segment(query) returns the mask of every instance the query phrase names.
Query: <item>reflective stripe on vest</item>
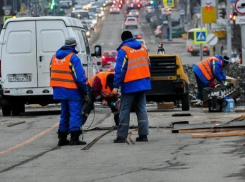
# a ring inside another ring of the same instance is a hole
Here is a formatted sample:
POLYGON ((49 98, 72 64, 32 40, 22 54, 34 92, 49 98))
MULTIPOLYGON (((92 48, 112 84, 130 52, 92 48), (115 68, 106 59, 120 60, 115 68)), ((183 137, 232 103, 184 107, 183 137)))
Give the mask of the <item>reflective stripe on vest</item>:
POLYGON ((141 48, 141 49, 136 50, 127 46, 123 46, 121 49, 125 51, 127 55, 128 60, 127 61, 127 73, 126 71, 124 82, 128 82, 142 79, 146 78, 150 78, 149 61, 149 60, 146 49, 143 45, 141 48))
POLYGON ((210 57, 206 59, 205 59, 198 63, 197 62, 197 66, 198 66, 205 77, 206 79, 210 81, 210 80, 214 79, 213 72, 211 69, 211 62, 213 61, 217 61, 221 62, 222 67, 223 66, 223 62, 218 59, 219 58, 214 57, 210 57))
POLYGON ((90 79, 88 82, 91 87, 93 86, 94 79, 97 77, 100 79, 102 86, 101 95, 104 97, 110 97, 114 96, 112 92, 108 86, 106 87, 107 80, 107 76, 111 74, 114 74, 114 72, 101 72, 92 77, 90 79))
POLYGON ((53 87, 62 87, 70 89, 77 89, 77 86, 73 78, 72 72, 70 68, 70 62, 71 56, 75 53, 71 53, 62 59, 58 59, 55 54, 52 59, 51 68, 50 86, 53 87))

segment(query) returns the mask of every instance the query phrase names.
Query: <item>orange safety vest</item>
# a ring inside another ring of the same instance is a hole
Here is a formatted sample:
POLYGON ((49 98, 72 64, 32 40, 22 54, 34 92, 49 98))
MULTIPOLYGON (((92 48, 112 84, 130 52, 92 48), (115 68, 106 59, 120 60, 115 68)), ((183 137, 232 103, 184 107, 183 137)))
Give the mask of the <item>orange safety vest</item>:
POLYGON ((125 51, 127 55, 127 70, 125 75, 124 82, 128 82, 142 79, 146 78, 150 78, 149 62, 149 58, 147 54, 147 52, 145 46, 142 46, 141 49, 136 50, 127 46, 122 46, 122 48, 121 49, 125 51))
POLYGON ((56 55, 53 56, 51 64, 51 69, 50 86, 53 87, 62 87, 70 89, 77 89, 77 86, 73 78, 71 69, 70 68, 70 62, 71 56, 75 53, 71 53, 61 60, 56 57, 56 55))
POLYGON ((88 83, 90 86, 91 88, 93 85, 94 80, 97 76, 101 81, 102 86, 101 95, 104 97, 110 97, 114 96, 114 95, 108 86, 106 86, 107 75, 108 76, 110 74, 114 74, 114 72, 101 72, 92 77, 90 79, 88 82, 88 83))
POLYGON ((215 57, 210 57, 206 59, 205 59, 198 63, 197 62, 197 66, 198 66, 205 77, 206 79, 210 81, 210 80, 214 79, 213 72, 211 69, 211 62, 216 61, 220 61, 222 66, 223 66, 223 62, 217 58, 215 57))

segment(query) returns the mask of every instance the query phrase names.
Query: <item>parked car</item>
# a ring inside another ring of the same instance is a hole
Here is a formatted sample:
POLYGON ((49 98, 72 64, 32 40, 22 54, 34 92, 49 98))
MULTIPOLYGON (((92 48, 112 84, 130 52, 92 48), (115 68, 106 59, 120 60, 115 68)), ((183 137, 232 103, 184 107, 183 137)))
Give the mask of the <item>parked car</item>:
POLYGON ((139 15, 139 11, 135 9, 131 9, 133 10, 130 10, 128 15, 135 17, 137 17, 138 19, 139 15))
POLYGON ((175 27, 172 27, 172 37, 175 38, 182 38, 182 34, 186 33, 183 27, 177 27, 179 26, 175 27))
POLYGON ((113 62, 116 62, 117 52, 115 51, 105 51, 102 56, 101 58, 102 66, 103 67, 106 65, 108 65, 113 62))
POLYGON ((116 6, 112 7, 110 9, 110 14, 120 14, 120 8, 116 6))
POLYGON ((134 17, 130 17, 126 19, 125 24, 125 28, 127 29, 129 27, 134 27, 138 28, 138 22, 136 18, 134 17))

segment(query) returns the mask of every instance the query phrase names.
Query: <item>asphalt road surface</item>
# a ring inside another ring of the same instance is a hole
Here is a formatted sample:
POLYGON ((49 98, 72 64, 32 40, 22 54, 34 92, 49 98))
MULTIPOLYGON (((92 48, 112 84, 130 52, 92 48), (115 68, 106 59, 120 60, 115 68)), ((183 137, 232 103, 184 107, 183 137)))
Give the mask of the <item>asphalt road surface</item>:
MULTIPOLYGON (((150 128, 149 143, 112 144, 116 136, 116 130, 104 136, 87 151, 81 150, 83 146, 71 146, 57 147, 58 138, 56 133, 59 120, 60 110, 60 105, 53 105, 46 107, 42 107, 35 105, 26 107, 27 112, 18 117, 4 117, 0 114, 0 182, 7 182, 122 182, 141 182, 145 181, 154 182, 241 182, 245 180, 245 158, 244 137, 230 137, 203 139, 195 139, 191 138, 191 134, 172 134, 169 127, 171 122, 176 121, 189 121, 193 123, 209 121, 229 121, 241 115, 241 113, 209 113, 205 110, 192 108, 189 113, 193 116, 185 117, 172 117, 172 114, 182 112, 178 107, 173 110, 157 110, 155 105, 147 105, 150 128)), ((119 15, 108 15, 106 18, 97 40, 94 44, 100 43, 104 50, 108 50, 115 49, 120 43, 120 35, 123 28, 123 14, 119 15)), ((93 111, 83 129, 86 130, 91 124, 90 128, 99 127, 105 130, 97 130, 85 131, 84 136, 84 140, 91 143, 95 138, 107 131, 106 129, 114 125, 113 117, 108 107, 97 106, 95 110, 95 116, 93 111)), ((153 51, 157 44, 151 43, 151 33, 147 27, 147 25, 142 18, 140 28, 144 33, 144 38, 147 42, 147 46, 153 51)), ((171 43, 165 48, 169 51, 182 53, 183 44, 176 46, 171 43)), ((131 113, 131 126, 137 127, 137 120, 135 113, 131 113)), ((183 61, 186 63, 195 59, 183 53, 183 61)), ((132 140, 134 141, 137 136, 137 132, 132 132, 132 140)))

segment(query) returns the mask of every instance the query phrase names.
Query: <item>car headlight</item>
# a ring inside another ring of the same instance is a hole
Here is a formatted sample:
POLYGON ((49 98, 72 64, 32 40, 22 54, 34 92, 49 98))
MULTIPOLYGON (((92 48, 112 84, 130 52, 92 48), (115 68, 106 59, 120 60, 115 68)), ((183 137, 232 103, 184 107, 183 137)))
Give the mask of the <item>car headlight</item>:
POLYGON ((93 20, 92 23, 95 24, 98 22, 95 20, 93 20))
POLYGON ((87 30, 86 35, 89 36, 90 34, 89 30, 88 32, 87 30))
POLYGON ((104 15, 104 12, 101 12, 101 15, 104 15))

